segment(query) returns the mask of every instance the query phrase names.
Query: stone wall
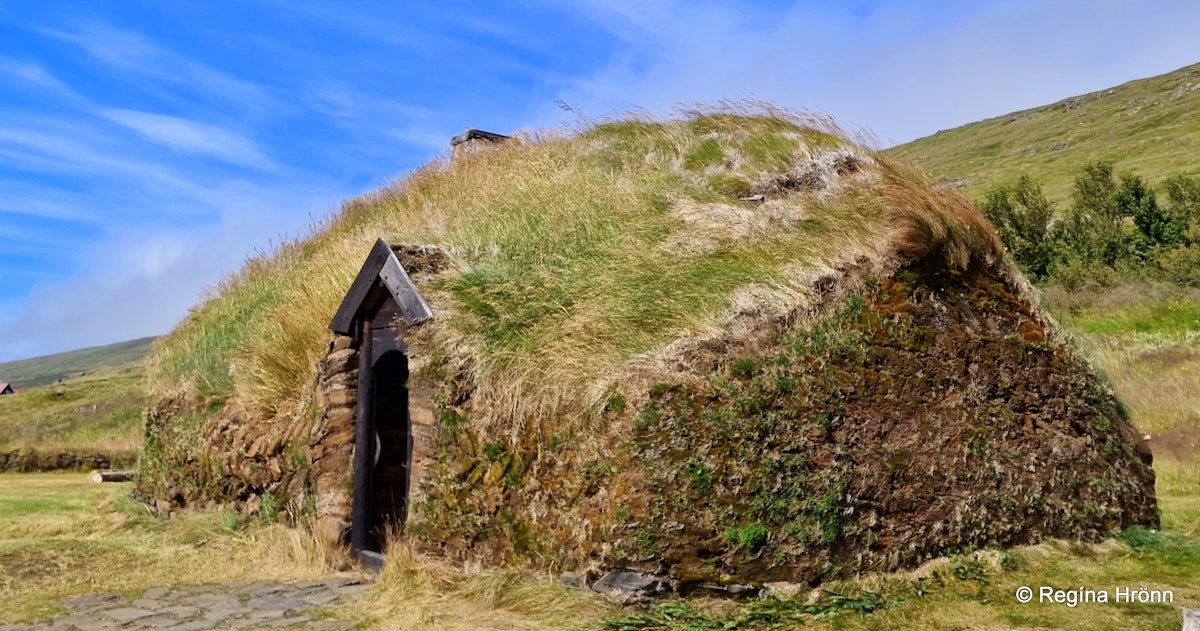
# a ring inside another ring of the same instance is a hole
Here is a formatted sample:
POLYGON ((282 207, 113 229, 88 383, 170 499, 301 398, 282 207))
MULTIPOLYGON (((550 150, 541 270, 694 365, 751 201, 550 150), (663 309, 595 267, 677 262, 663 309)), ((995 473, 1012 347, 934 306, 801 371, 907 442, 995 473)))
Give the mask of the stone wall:
POLYGON ((339 336, 331 343, 330 352, 319 365, 320 376, 316 393, 316 403, 322 411, 322 426, 326 430, 312 449, 313 462, 317 465, 314 472, 314 490, 316 494, 316 510, 319 528, 341 535, 349 529, 352 500, 352 475, 355 435, 355 420, 357 400, 358 352, 349 336, 339 336))
MULTIPOLYGON (((102 454, 44 453, 33 450, 19 450, 12 452, 0 452, 0 471, 28 472, 62 470, 87 470, 112 468, 114 459, 102 454)), ((117 466, 127 466, 132 464, 132 457, 116 458, 117 466)))

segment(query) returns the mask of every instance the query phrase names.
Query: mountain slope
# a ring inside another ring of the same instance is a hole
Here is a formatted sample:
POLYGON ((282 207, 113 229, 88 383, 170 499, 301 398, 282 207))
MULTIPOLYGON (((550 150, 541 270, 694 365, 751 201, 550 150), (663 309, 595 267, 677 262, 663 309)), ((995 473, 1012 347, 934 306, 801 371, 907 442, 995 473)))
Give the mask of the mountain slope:
POLYGON ((1067 200, 1073 180, 1084 164, 1098 160, 1111 161, 1118 172, 1131 171, 1145 177, 1153 184, 1173 174, 1200 175, 1200 63, 1160 76, 1132 81, 1113 88, 1065 99, 1053 104, 1008 114, 945 131, 887 150, 891 154, 917 162, 936 178, 960 188, 971 199, 980 199, 984 190, 997 183, 1011 181, 1026 173, 1042 184, 1049 199, 1067 200))
POLYGON ((104 368, 118 366, 142 360, 150 354, 155 336, 137 339, 103 346, 92 347, 56 354, 9 362, 0 363, 0 382, 7 382, 18 388, 27 388, 48 384, 67 377, 78 376, 104 368))

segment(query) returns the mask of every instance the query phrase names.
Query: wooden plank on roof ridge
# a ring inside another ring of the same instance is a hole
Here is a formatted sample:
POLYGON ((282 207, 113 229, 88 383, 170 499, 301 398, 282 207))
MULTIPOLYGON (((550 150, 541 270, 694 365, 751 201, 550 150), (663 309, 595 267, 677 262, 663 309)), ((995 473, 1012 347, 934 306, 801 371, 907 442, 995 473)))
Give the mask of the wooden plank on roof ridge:
POLYGON ((364 300, 368 295, 388 257, 395 257, 385 239, 379 238, 373 247, 342 302, 329 326, 331 330, 342 335, 349 335, 353 326, 353 320, 364 300))
POLYGON ((400 309, 402 315, 411 323, 419 323, 432 317, 432 311, 422 297, 393 252, 385 262, 379 273, 379 277, 388 288, 400 309))

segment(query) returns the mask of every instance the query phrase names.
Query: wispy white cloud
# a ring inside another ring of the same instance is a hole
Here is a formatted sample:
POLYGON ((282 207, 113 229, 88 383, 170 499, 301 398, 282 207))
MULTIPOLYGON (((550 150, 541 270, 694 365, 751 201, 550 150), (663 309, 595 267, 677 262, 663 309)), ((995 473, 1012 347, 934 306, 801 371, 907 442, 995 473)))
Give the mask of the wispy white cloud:
POLYGON ((129 110, 108 110, 100 113, 103 117, 138 133, 151 141, 179 151, 213 157, 229 163, 267 170, 275 170, 279 166, 263 154, 256 144, 247 138, 218 126, 199 123, 181 118, 159 114, 129 110))
POLYGON ((8 75, 29 84, 43 88, 73 98, 77 96, 70 88, 39 64, 22 61, 6 57, 0 57, 0 73, 8 75))
POLYGON ((141 65, 159 55, 160 50, 143 36, 135 32, 113 28, 98 24, 91 24, 74 32, 55 29, 37 29, 42 35, 75 44, 98 60, 110 65, 128 67, 141 65))
POLYGON ((51 173, 100 175, 137 181, 139 185, 194 196, 202 195, 204 188, 168 167, 123 155, 112 147, 119 147, 118 143, 106 144, 94 131, 67 125, 55 130, 35 131, 30 129, 0 126, 0 154, 17 161, 19 168, 41 170, 51 173))
POLYGON ((61 351, 167 332, 202 295, 205 289, 244 261, 247 255, 306 230, 309 218, 328 215, 330 200, 342 199, 348 192, 314 182, 305 190, 231 182, 210 190, 206 197, 218 209, 212 222, 185 230, 149 225, 133 225, 112 230, 109 236, 93 244, 71 249, 75 256, 88 263, 80 274, 36 285, 23 299, 0 302, 0 361, 61 351), (70 296, 70 308, 64 308, 63 296, 70 296))
MULTIPOLYGON (((138 75, 153 79, 155 84, 171 84, 207 98, 217 97, 243 110, 261 113, 281 107, 279 100, 273 96, 268 88, 215 69, 155 43, 141 33, 90 22, 74 30, 39 30, 43 35, 73 44, 107 66, 131 75, 138 75)), ((160 86, 151 84, 146 89, 167 93, 160 86)))
MULTIPOLYGON (((1194 31, 1185 25, 1200 23, 1200 4, 1176 0, 1147 3, 1130 0, 976 3, 947 6, 942 3, 887 1, 875 3, 868 12, 853 13, 836 3, 798 3, 783 11, 733 14, 715 3, 689 3, 686 7, 670 1, 587 2, 580 9, 624 43, 604 66, 564 87, 560 98, 580 105, 588 115, 635 107, 664 112, 674 103, 756 97, 782 105, 831 112, 842 124, 872 128, 886 141, 901 142, 961 124, 1174 69, 1197 61, 1194 31)), ((544 118, 559 116, 547 108, 544 118)))

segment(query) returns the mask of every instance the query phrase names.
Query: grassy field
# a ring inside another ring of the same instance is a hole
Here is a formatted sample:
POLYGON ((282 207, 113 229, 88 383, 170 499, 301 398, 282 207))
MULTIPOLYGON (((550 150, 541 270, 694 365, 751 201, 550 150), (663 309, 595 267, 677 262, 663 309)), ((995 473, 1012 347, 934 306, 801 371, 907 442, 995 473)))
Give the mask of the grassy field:
POLYGON ((82 377, 101 369, 139 362, 150 354, 155 337, 147 337, 125 342, 16 361, 0 363, 0 381, 10 383, 16 388, 27 388, 54 383, 60 380, 82 377))
MULTIPOLYGON (((240 582, 305 580, 347 574, 340 569, 349 567, 343 550, 330 548, 301 528, 291 528, 231 512, 189 514, 167 521, 156 518, 144 506, 128 498, 130 484, 94 484, 78 473, 46 473, 42 474, 0 474, 0 624, 44 621, 66 610, 53 602, 66 597, 103 592, 118 592, 135 598, 150 587, 240 582)), ((398 549, 375 589, 353 605, 320 612, 323 616, 355 620, 365 628, 548 629, 582 628, 617 610, 597 599, 516 570, 489 571, 452 568, 398 549)))
POLYGON ((125 365, 100 369, 85 376, 47 385, 30 388, 14 394, 0 397, 0 452, 31 448, 43 452, 99 453, 131 460, 136 454, 141 432, 141 411, 144 400, 144 369, 139 361, 125 365))
POLYGON ((1071 98, 1045 106, 1009 114, 945 131, 887 150, 891 153, 915 161, 936 177, 960 187, 972 200, 981 200, 983 191, 995 184, 1012 182, 1025 173, 1041 184, 1048 198, 1062 202, 1067 200, 1072 182, 1084 164, 1099 160, 1113 162, 1118 172, 1131 171, 1146 177, 1152 185, 1173 174, 1200 175, 1196 149, 1200 136, 1200 65, 1192 65, 1164 75, 1133 81, 1113 88, 1071 98))
POLYGON ((120 592, 132 597, 153 586, 213 582, 303 579, 324 575, 339 561, 300 531, 277 525, 250 525, 237 513, 194 514, 168 522, 153 518, 146 507, 128 497, 130 484, 90 484, 84 474, 0 474, 0 606, 0 623, 43 620, 61 611, 52 601, 65 597, 100 592, 120 592))

